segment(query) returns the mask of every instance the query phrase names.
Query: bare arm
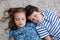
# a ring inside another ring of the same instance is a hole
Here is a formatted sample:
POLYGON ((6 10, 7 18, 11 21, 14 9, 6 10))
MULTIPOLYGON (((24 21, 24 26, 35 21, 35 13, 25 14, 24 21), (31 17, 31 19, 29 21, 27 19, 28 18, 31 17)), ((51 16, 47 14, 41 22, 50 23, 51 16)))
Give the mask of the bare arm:
POLYGON ((48 36, 43 39, 47 40, 54 40, 49 36, 48 36))
POLYGON ((12 40, 14 40, 14 38, 9 39, 12 40))
POLYGON ((60 11, 58 11, 58 15, 57 15, 60 19, 60 11))

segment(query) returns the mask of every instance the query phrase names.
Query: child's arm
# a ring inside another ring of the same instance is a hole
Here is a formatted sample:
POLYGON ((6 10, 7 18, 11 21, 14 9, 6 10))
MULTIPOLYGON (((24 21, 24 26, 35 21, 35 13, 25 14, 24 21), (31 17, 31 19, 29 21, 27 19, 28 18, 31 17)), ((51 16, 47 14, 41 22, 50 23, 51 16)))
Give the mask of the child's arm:
POLYGON ((14 38, 9 39, 12 40, 14 40, 14 38))
POLYGON ((43 39, 47 40, 54 40, 49 36, 48 36, 43 39))
POLYGON ((60 11, 58 11, 58 16, 60 19, 60 11))

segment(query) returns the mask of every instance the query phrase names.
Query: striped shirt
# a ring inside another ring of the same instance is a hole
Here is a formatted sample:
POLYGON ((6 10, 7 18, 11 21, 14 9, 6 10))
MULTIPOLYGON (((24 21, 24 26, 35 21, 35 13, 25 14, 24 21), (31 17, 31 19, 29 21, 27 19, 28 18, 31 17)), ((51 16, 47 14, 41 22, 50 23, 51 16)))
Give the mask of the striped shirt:
POLYGON ((60 20, 57 16, 58 11, 54 10, 53 11, 47 10, 46 10, 42 13, 44 16, 44 20, 40 23, 38 24, 36 28, 38 33, 41 38, 42 38, 46 37, 50 35, 54 37, 52 38, 55 40, 60 40, 60 20))

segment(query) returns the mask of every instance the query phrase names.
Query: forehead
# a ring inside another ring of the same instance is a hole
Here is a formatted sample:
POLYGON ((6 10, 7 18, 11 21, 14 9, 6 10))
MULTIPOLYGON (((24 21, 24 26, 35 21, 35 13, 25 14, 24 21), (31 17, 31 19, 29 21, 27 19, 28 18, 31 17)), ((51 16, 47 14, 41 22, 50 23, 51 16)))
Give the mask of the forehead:
POLYGON ((17 17, 25 17, 25 13, 23 12, 17 12, 19 13, 15 13, 14 16, 17 17))
POLYGON ((35 11, 31 14, 36 14, 39 13, 35 11))
POLYGON ((35 11, 28 17, 33 17, 33 16, 38 14, 39 13, 35 11))

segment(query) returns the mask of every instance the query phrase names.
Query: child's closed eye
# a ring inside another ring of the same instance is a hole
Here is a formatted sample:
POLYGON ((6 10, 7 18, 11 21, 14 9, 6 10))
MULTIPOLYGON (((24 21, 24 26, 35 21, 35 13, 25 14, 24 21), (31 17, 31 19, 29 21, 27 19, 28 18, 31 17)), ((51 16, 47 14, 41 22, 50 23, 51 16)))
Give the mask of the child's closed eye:
POLYGON ((23 17, 22 20, 25 20, 23 17))
POLYGON ((18 18, 19 19, 14 19, 17 21, 21 20, 18 18))
POLYGON ((37 15, 34 15, 35 18, 37 15))

